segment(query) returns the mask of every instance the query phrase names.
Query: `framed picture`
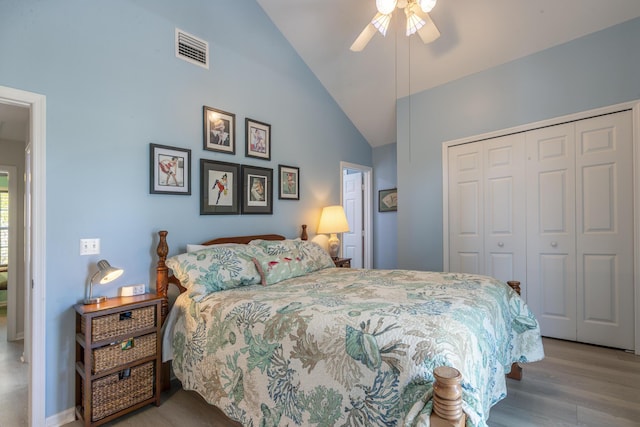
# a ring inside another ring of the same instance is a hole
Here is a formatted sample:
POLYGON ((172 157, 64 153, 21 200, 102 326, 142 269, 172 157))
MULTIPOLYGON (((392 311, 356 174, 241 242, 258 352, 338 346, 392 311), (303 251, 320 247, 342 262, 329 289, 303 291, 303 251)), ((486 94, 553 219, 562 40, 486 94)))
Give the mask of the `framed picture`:
POLYGON ((155 194, 166 194, 191 195, 191 172, 190 168, 191 162, 191 150, 155 144, 150 144, 150 193, 155 194))
POLYGON ((278 165, 279 185, 279 199, 292 200, 299 200, 299 178, 300 180, 299 172, 299 168, 285 165, 278 165))
POLYGON ((242 165, 242 213, 251 214, 272 214, 273 198, 273 169, 242 165))
POLYGON ((246 136, 245 141, 246 145, 245 156, 250 157, 270 160, 271 148, 271 125, 247 118, 245 120, 245 126, 246 136))
POLYGON ((386 212, 397 211, 397 188, 393 188, 395 189, 379 190, 379 196, 378 205, 379 207, 378 212, 386 212))
POLYGON ((200 215, 219 214, 239 214, 240 210, 240 187, 241 178, 239 164, 200 159, 201 184, 200 215))
POLYGON ((235 114, 216 109, 206 106, 203 107, 204 143, 204 149, 207 150, 235 154, 235 114))

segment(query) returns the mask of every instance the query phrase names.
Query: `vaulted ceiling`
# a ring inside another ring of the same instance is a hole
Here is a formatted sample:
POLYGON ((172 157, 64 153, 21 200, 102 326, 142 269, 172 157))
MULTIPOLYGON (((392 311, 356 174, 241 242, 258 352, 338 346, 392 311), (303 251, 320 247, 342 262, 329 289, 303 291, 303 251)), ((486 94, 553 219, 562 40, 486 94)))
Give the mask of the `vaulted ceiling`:
POLYGON ((356 53, 348 49, 376 12, 375 0, 256 0, 370 144, 374 147, 396 142, 395 100, 528 55, 640 16, 640 0, 439 0, 430 14, 442 36, 431 44, 424 45, 416 35, 407 38, 404 34, 404 13, 396 10, 386 37, 376 34, 364 51, 356 53))
MULTIPOLYGON (((417 36, 406 37, 403 32, 404 18, 402 11, 395 11, 387 37, 376 34, 364 50, 357 53, 348 49, 376 12, 375 0, 256 0, 369 143, 374 147, 396 142, 395 100, 448 82, 566 42, 640 16, 640 0, 440 0, 430 14, 442 36, 431 44, 424 45, 417 36)), ((0 106, 0 139, 24 140, 26 129, 24 108, 0 106)))

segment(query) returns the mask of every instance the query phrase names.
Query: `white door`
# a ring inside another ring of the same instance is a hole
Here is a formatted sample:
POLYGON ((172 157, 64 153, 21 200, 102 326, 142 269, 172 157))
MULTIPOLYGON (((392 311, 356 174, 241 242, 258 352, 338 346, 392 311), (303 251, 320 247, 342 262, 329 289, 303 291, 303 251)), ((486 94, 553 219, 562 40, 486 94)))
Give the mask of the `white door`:
POLYGON ((362 173, 359 172, 349 173, 345 170, 343 178, 343 205, 350 229, 349 233, 343 233, 342 238, 342 256, 346 258, 351 258, 351 268, 363 268, 363 190, 362 173))
POLYGON ((485 261, 484 274, 491 276, 503 281, 517 280, 521 282, 522 295, 526 296, 526 220, 525 175, 525 137, 523 133, 488 140, 484 142, 484 245, 485 261))
POLYGON ((632 115, 631 110, 619 113, 576 122, 576 200, 577 214, 576 219, 577 241, 577 341, 632 350, 634 343, 633 232, 633 179, 632 115))
POLYGON ((526 132, 527 168, 527 279, 528 286, 527 303, 538 318, 543 336, 572 340, 576 340, 576 276, 575 195, 575 137, 573 124, 567 124, 526 132))
POLYGON ((483 228, 484 224, 483 195, 483 174, 482 170, 483 160, 483 150, 481 142, 450 147, 448 152, 449 188, 449 236, 450 240, 449 271, 476 274, 482 274, 484 267, 484 247, 483 228))

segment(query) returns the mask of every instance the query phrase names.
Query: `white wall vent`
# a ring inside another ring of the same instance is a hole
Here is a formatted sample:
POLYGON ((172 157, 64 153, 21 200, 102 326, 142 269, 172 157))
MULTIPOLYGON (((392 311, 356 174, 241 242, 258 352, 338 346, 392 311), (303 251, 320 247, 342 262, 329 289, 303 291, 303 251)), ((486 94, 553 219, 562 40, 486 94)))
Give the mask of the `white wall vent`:
POLYGON ((204 68, 208 69, 209 67, 208 42, 194 36, 176 28, 175 31, 175 47, 176 57, 180 58, 186 61, 200 66, 204 68))

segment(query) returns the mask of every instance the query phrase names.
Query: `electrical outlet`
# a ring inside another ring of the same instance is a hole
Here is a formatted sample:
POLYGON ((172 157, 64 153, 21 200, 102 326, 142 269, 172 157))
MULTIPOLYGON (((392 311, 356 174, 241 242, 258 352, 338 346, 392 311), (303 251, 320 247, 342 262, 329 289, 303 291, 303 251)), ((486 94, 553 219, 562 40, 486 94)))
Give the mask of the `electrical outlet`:
POLYGON ((91 239, 80 239, 80 255, 93 255, 100 254, 100 238, 93 238, 91 239))
POLYGON ((133 295, 140 295, 145 293, 146 289, 144 284, 135 284, 137 285, 132 285, 133 289, 133 295))
POLYGON ((119 288, 119 296, 130 296, 141 295, 145 293, 146 292, 146 288, 144 284, 134 284, 136 285, 131 285, 123 286, 119 288))

